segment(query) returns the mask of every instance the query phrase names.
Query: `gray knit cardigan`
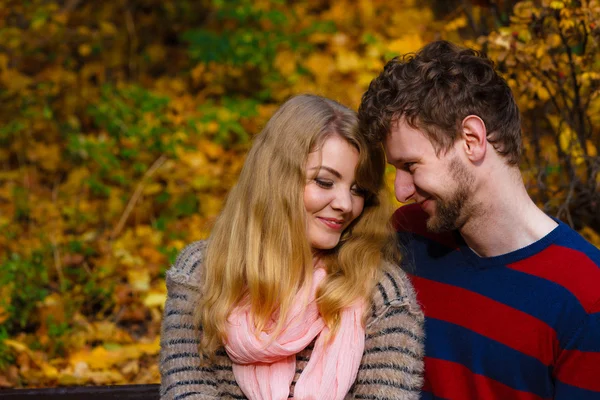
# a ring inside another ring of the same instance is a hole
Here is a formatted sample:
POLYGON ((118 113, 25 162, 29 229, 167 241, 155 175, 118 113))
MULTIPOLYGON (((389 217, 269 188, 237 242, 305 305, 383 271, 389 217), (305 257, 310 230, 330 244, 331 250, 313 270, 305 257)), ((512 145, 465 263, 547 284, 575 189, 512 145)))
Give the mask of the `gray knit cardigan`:
MULTIPOLYGON (((345 399, 382 399, 418 400, 423 378, 423 347, 424 337, 423 328, 424 316, 417 303, 414 291, 406 275, 396 266, 386 265, 382 279, 377 285, 372 298, 372 312, 366 323, 366 335, 365 348, 356 381, 345 399)), ((195 329, 193 321, 193 311, 199 300, 202 277, 202 261, 206 242, 195 242, 183 250, 167 274, 168 295, 162 325, 160 362, 161 382, 161 399, 167 400, 247 399, 235 381, 230 360, 223 349, 217 350, 216 361, 209 365, 200 365, 198 348, 200 329, 195 329)), ((291 388, 291 398, 295 383, 309 360, 313 344, 297 354, 296 372, 291 388)))

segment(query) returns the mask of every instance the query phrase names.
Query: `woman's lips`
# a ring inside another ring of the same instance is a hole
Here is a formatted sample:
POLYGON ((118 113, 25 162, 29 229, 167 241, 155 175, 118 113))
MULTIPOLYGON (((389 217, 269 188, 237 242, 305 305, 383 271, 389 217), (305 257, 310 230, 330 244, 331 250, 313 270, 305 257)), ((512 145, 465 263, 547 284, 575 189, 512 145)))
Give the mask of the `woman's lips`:
POLYGON ((331 218, 318 217, 319 220, 325 225, 331 229, 336 230, 341 230, 344 224, 344 221, 339 219, 331 218))

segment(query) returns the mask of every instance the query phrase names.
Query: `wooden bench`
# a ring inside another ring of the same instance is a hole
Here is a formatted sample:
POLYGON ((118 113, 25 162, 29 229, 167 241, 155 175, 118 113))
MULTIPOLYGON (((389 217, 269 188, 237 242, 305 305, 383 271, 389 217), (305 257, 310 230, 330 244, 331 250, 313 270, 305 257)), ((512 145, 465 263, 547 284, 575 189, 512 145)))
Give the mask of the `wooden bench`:
POLYGON ((155 384, 153 385, 132 385, 100 386, 66 387, 55 388, 33 389, 14 389, 4 390, 0 389, 0 399, 5 400, 31 400, 35 399, 46 400, 114 400, 118 399, 131 400, 159 400, 159 385, 155 384))

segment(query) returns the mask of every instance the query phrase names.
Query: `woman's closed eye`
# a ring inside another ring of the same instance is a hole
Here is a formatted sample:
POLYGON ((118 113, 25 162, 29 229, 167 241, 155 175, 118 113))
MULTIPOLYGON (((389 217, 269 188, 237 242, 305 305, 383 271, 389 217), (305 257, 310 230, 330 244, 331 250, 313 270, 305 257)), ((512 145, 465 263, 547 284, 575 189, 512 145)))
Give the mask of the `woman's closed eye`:
POLYGON ((333 181, 328 180, 320 178, 315 178, 314 180, 316 184, 320 187, 328 189, 333 187, 333 181))

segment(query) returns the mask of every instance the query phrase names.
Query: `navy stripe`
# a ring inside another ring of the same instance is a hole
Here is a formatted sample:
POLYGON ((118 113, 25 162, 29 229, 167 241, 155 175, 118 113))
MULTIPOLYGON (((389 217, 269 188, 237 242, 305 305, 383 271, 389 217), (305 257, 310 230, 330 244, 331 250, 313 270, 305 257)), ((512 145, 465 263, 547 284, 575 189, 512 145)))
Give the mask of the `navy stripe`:
POLYGON ((188 392, 178 395, 173 398, 173 400, 181 400, 191 396, 198 395, 206 395, 206 393, 202 392, 192 391, 194 392, 188 392))
POLYGON ((171 330, 178 329, 195 330, 195 328, 193 325, 189 324, 170 324, 165 327, 165 331, 169 331, 171 330))
POLYGON ((400 314, 405 315, 416 321, 420 326, 422 322, 418 320, 417 316, 409 312, 406 307, 399 308, 397 307, 392 307, 385 313, 384 318, 387 318, 398 315, 400 314))
POLYGON ((173 309, 169 311, 168 311, 166 315, 168 318, 168 316, 177 315, 184 315, 191 316, 192 314, 192 312, 186 312, 182 311, 179 309, 173 309))
POLYGON ((383 379, 358 379, 356 382, 357 385, 366 385, 368 386, 373 385, 377 385, 391 387, 398 389, 414 392, 419 392, 421 388, 418 386, 409 386, 399 383, 390 381, 383 379))
POLYGON ((371 354, 383 352, 395 352, 408 355, 416 359, 421 360, 420 356, 411 350, 405 347, 389 346, 382 347, 373 347, 365 350, 363 354, 371 354))
POLYGON ((427 391, 422 391, 420 396, 420 400, 451 400, 449 399, 438 396, 436 396, 432 393, 427 391))
POLYGON ((424 343, 424 338, 417 335, 411 331, 405 328, 399 327, 390 327, 392 328, 387 328, 383 330, 366 336, 367 339, 372 339, 376 338, 390 334, 397 333, 403 334, 419 342, 420 343, 424 343))
POLYGON ((455 324, 431 318, 427 318, 425 324, 427 334, 425 348, 425 353, 429 357, 458 363, 464 366, 474 373, 493 379, 514 389, 533 393, 543 398, 551 398, 553 394, 553 386, 552 369, 533 357, 529 356, 500 343, 455 324), (479 356, 473 358, 474 354, 479 356), (447 345, 452 342, 452 346, 447 345))
POLYGON ((563 383, 564 382, 557 381, 556 387, 555 399, 566 399, 589 400, 598 400, 600 397, 600 392, 592 391, 581 388, 563 383))
POLYGON ((377 287, 383 299, 384 306, 385 305, 389 305, 389 300, 386 292, 384 288, 381 284, 382 283, 377 283, 377 287))
MULTIPOLYGON (((177 339, 172 339, 167 341, 166 344, 170 345, 185 344, 193 344, 197 345, 199 344, 199 340, 198 339, 190 338, 181 338, 177 339)), ((162 342, 161 345, 162 347, 162 342)))
POLYGON ((188 366, 187 366, 185 367, 174 368, 165 372, 165 376, 169 376, 177 373, 194 371, 192 372, 208 372, 210 373, 215 371, 210 367, 188 366))
POLYGON ((588 352, 600 352, 600 312, 598 313, 590 314, 586 317, 585 321, 581 323, 571 339, 564 347, 566 350, 576 350, 588 352))
POLYGON ((214 387, 218 386, 216 382, 212 380, 182 380, 184 381, 179 381, 172 384, 165 388, 161 395, 162 396, 166 395, 168 392, 175 388, 179 386, 192 385, 206 385, 214 387))
POLYGON ((402 297, 398 286, 395 280, 392 276, 388 271, 385 271, 385 275, 387 276, 394 288, 396 295, 397 299, 398 298, 402 297))
POLYGON ((192 274, 201 263, 204 260, 200 259, 198 260, 196 260, 192 265, 189 273, 192 274))
POLYGON ((371 306, 372 319, 376 319, 377 317, 377 310, 375 305, 374 302, 371 306))
POLYGON ((185 353, 178 353, 172 354, 166 357, 162 362, 163 364, 167 362, 175 359, 184 358, 200 358, 200 355, 197 353, 183 352, 185 353))

